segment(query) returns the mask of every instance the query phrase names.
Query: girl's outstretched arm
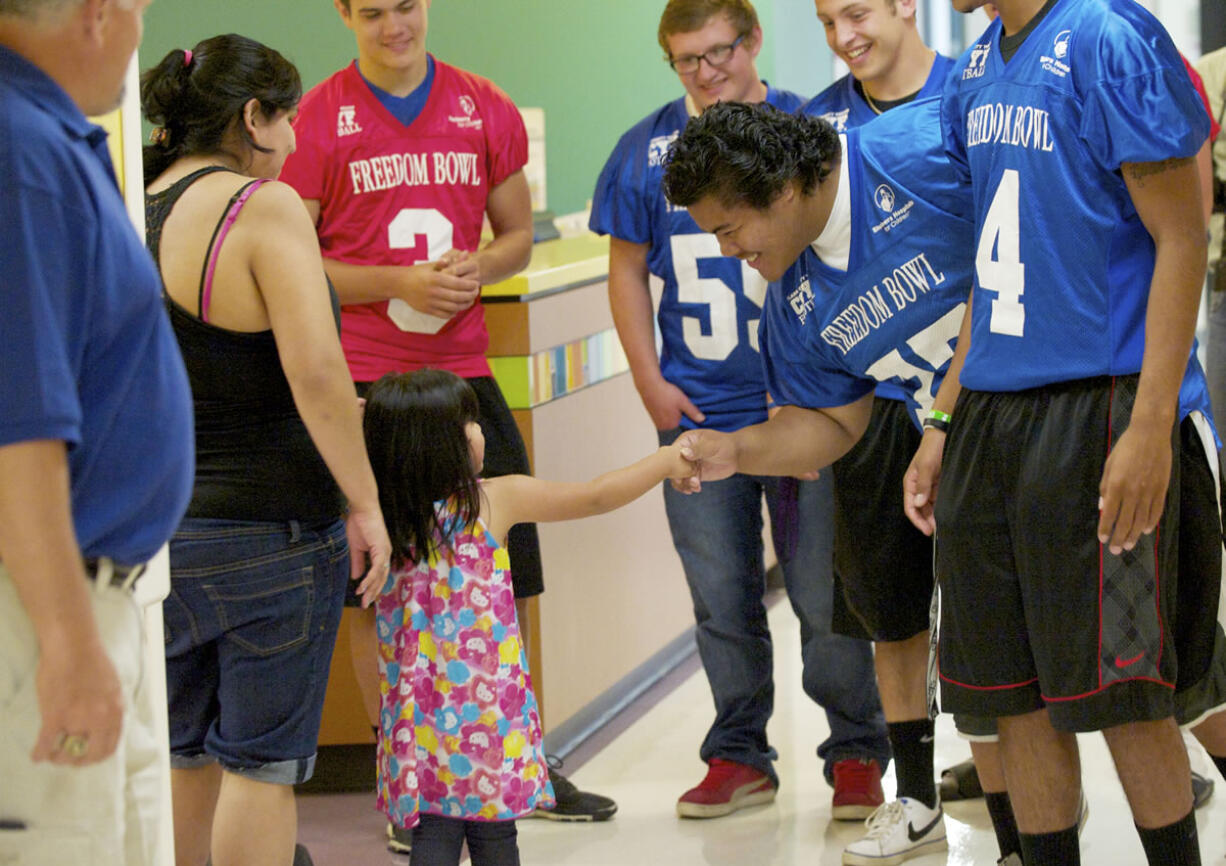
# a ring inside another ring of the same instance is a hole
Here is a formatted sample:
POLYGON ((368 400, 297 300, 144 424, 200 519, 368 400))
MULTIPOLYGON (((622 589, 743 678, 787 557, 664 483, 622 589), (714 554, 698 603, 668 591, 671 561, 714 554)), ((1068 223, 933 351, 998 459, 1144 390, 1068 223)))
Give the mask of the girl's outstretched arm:
POLYGON ((693 476, 694 467, 681 456, 679 445, 672 444, 629 466, 611 471, 586 482, 551 482, 524 475, 503 476, 486 480, 482 486, 486 501, 482 516, 490 532, 501 542, 512 525, 524 522, 555 522, 605 513, 627 504, 667 479, 684 479, 693 476))

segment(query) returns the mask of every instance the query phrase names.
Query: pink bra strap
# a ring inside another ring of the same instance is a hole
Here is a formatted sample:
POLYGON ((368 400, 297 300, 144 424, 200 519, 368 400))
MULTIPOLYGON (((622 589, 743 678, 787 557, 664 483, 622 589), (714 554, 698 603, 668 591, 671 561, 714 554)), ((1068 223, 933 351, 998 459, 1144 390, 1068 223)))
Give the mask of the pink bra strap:
POLYGON ((232 198, 230 206, 223 220, 218 226, 211 243, 202 283, 200 301, 200 319, 204 322, 208 322, 208 307, 210 302, 214 273, 222 243, 247 200, 268 179, 257 179, 243 186, 232 198))

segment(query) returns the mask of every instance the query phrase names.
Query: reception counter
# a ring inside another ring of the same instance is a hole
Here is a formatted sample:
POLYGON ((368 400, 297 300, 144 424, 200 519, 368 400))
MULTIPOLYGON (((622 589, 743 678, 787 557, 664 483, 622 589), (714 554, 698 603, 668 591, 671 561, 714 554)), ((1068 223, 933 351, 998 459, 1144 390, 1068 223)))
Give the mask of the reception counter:
MULTIPOLYGON (((536 244, 529 267, 513 278, 482 289, 490 340, 490 363, 523 435, 535 475, 548 480, 579 481, 626 464, 657 448, 656 434, 633 386, 613 325, 607 297, 608 239, 588 235, 536 244)), ((652 492, 617 512, 582 520, 539 526, 546 592, 531 602, 528 622, 530 666, 548 732, 572 719, 693 625, 692 609, 679 561, 672 545, 660 492, 652 492)), ((371 742, 371 734, 350 669, 347 627, 343 624, 334 657, 320 745, 371 742)))

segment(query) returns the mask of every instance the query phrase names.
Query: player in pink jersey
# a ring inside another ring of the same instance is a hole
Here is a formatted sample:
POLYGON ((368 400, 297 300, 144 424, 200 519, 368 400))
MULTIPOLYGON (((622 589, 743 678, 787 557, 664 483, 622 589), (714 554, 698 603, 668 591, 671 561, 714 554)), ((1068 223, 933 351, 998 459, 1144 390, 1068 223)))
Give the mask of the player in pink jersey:
MULTIPOLYGON (((526 449, 485 358, 488 341, 479 287, 513 275, 528 263, 533 240, 529 189, 522 169, 527 160, 527 139, 522 120, 512 100, 491 81, 436 60, 426 49, 428 0, 332 0, 343 21, 355 35, 359 59, 319 84, 303 98, 295 127, 299 147, 280 177, 299 191, 315 219, 326 270, 342 301, 342 345, 359 394, 385 373, 430 367, 448 370, 467 379, 478 395, 487 446, 485 475, 528 474, 526 449), (487 216, 495 237, 482 247, 480 237, 483 219, 487 216)), ((522 601, 543 591, 536 526, 526 523, 512 530, 508 541, 519 620, 524 625, 522 601)), ((355 669, 372 724, 377 718, 379 701, 373 611, 361 611, 350 627, 355 669)), ((560 775, 551 772, 559 806, 544 817, 586 821, 607 819, 617 808, 611 799, 578 791, 560 775)))

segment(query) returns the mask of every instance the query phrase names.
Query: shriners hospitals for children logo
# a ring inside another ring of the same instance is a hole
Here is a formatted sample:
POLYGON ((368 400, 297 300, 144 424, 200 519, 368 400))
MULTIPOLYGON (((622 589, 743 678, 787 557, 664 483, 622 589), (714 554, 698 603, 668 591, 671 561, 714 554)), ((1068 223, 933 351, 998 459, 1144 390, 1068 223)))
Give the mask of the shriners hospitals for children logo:
POLYGON ((474 116, 476 109, 475 101, 470 95, 464 94, 458 98, 459 107, 463 114, 449 116, 448 120, 461 128, 470 129, 481 129, 483 125, 483 119, 474 116))
POLYGON ((1054 40, 1052 50, 1052 56, 1043 55, 1039 60, 1044 70, 1063 78, 1070 72, 1070 67, 1065 61, 1068 55, 1071 30, 1066 29, 1057 34, 1054 40))
POLYGON ((882 231, 888 232, 907 219, 915 203, 914 199, 909 199, 903 204, 899 205, 897 193, 890 185, 883 183, 874 188, 873 201, 885 217, 882 221, 871 227, 874 234, 882 231))
POLYGON ((967 66, 963 72, 962 78, 965 80, 982 77, 985 73, 986 69, 986 62, 991 49, 990 43, 976 44, 972 49, 970 58, 967 66))
POLYGON ((874 201, 880 209, 888 214, 893 210, 895 201, 895 194, 892 188, 886 184, 881 184, 876 189, 874 195, 874 201))
POLYGON ((343 137, 361 132, 362 128, 356 121, 356 107, 353 105, 343 105, 339 107, 337 119, 337 137, 343 137))

